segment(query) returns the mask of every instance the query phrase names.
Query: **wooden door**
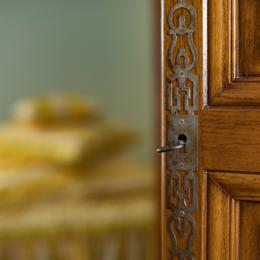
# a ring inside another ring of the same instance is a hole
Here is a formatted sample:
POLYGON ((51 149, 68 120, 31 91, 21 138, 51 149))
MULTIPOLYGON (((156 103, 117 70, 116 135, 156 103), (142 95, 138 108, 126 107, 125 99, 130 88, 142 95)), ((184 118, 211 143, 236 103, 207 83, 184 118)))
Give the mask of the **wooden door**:
POLYGON ((162 259, 186 260, 190 259, 229 260, 233 259, 248 260, 260 260, 260 0, 162 0, 162 142, 164 146, 172 147, 182 140, 186 141, 184 147, 174 151, 170 150, 162 155, 162 259))

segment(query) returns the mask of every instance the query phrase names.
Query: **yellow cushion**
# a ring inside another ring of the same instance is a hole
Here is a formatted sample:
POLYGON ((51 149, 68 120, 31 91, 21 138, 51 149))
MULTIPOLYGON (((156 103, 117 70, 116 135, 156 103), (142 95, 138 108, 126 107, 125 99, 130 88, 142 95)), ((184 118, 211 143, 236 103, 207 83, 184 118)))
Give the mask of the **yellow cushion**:
POLYGON ((14 121, 26 125, 31 125, 40 127, 67 126, 71 126, 80 125, 88 123, 99 120, 101 117, 101 112, 100 108, 97 104, 93 102, 76 95, 51 95, 49 96, 43 96, 41 97, 23 100, 19 102, 14 106, 13 113, 13 117, 14 121))
POLYGON ((64 129, 39 129, 20 127, 9 125, 0 127, 0 156, 3 157, 26 158, 29 160, 33 160, 46 161, 50 163, 55 163, 63 165, 73 165, 80 164, 89 165, 101 160, 109 157, 114 154, 123 150, 135 141, 136 137, 132 131, 125 127, 111 123, 100 123, 87 127, 64 129))

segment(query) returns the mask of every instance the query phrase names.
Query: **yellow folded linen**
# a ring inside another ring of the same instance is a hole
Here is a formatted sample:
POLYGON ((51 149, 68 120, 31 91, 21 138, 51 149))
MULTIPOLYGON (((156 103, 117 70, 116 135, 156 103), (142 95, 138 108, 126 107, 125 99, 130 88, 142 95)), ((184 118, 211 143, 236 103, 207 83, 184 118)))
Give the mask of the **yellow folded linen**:
POLYGON ((134 132, 125 127, 112 123, 105 122, 86 127, 65 129, 39 129, 19 127, 10 125, 7 125, 0 127, 0 157, 26 158, 29 160, 45 161, 51 163, 55 163, 68 166, 69 165, 85 165, 87 166, 103 159, 107 158, 116 153, 123 150, 135 141, 136 137, 134 132))
POLYGON ((101 118, 101 111, 99 106, 95 103, 89 100, 85 99, 80 96, 76 95, 52 95, 48 96, 43 96, 41 97, 23 100, 19 102, 14 106, 12 114, 14 121, 22 124, 35 126, 42 127, 72 126, 85 124, 97 121, 101 118))
POLYGON ((65 169, 48 165, 29 166, 21 168, 15 166, 7 168, 0 168, 0 212, 17 212, 21 210, 31 209, 35 205, 50 203, 59 204, 64 202, 69 203, 83 203, 89 201, 94 202, 103 201, 114 201, 126 198, 150 197, 156 194, 155 175, 151 166, 144 163, 133 160, 119 159, 112 159, 89 169, 65 169))
POLYGON ((6 234, 4 237, 8 236, 19 237, 20 234, 40 235, 63 233, 77 234, 106 232, 114 230, 125 230, 140 227, 138 228, 145 227, 150 228, 154 227, 156 219, 156 204, 154 198, 144 198, 140 196, 139 198, 121 200, 116 203, 112 202, 104 202, 94 203, 90 202, 69 204, 71 203, 61 203, 57 204, 53 203, 36 205, 23 211, 11 212, 0 212, 0 237, 6 234))
MULTIPOLYGON (((48 244, 56 252, 58 242, 65 238, 74 239, 86 238, 90 244, 87 250, 92 252, 89 259, 99 259, 98 253, 105 239, 118 238, 125 251, 129 235, 133 233, 131 241, 135 240, 138 244, 149 243, 149 255, 144 256, 144 251, 140 252, 140 259, 158 259, 150 256, 157 254, 150 249, 154 249, 156 244, 152 244, 151 240, 157 237, 156 231, 157 227, 156 218, 157 214, 156 201, 155 175, 152 166, 142 162, 120 159, 114 159, 98 165, 94 168, 76 174, 71 169, 64 172, 61 168, 48 165, 19 168, 9 166, 8 172, 0 167, 0 237, 2 253, 6 246, 14 251, 14 245, 19 245, 19 249, 30 240, 35 247, 35 242, 39 241, 48 244)), ((128 255, 130 251, 126 251, 122 259, 128 255)), ((131 243, 129 250, 135 250, 131 243)), ((88 259, 85 256, 79 259, 88 259)), ((21 248, 25 251, 29 248, 21 248)), ((22 259, 30 259, 26 256, 22 259)), ((70 259, 78 259, 75 256, 70 259)))

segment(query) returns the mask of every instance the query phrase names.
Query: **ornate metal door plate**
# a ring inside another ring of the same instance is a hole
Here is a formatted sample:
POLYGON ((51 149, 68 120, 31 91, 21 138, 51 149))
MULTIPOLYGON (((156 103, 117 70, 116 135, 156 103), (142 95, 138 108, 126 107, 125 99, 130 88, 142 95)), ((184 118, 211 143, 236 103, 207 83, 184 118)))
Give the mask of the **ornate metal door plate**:
MULTIPOLYGON (((198 59, 197 52, 193 39, 196 28, 196 12, 192 4, 185 0, 175 0, 176 3, 169 8, 167 25, 168 31, 167 39, 171 42, 167 54, 167 67, 168 75, 166 75, 167 100, 166 115, 166 137, 167 147, 172 147, 181 140, 185 141, 184 147, 178 150, 168 152, 166 156, 166 207, 167 212, 166 217, 168 248, 167 247, 168 259, 195 259, 196 251, 194 244, 196 233, 196 220, 194 215, 198 207, 197 149, 198 118, 197 114, 198 108, 198 77, 196 73, 196 67, 198 59)), ((171 0, 166 1, 175 2, 171 0)))

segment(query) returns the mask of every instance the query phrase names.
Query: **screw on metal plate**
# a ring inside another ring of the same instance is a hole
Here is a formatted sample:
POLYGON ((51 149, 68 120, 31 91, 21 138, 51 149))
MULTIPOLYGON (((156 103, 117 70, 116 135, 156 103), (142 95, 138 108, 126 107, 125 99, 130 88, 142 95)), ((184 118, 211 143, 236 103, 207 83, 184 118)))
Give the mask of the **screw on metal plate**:
POLYGON ((179 121, 179 122, 182 126, 185 122, 185 121, 182 117, 179 121))

